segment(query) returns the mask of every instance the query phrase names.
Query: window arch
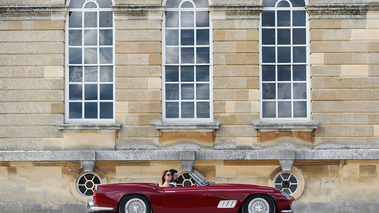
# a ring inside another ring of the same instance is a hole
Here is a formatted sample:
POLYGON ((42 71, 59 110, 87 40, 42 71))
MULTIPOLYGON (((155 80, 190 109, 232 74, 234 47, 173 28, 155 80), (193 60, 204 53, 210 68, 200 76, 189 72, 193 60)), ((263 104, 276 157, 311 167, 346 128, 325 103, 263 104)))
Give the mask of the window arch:
POLYGON ((263 0, 264 7, 262 12, 261 19, 260 41, 261 47, 260 63, 261 101, 261 119, 266 120, 309 120, 310 115, 309 80, 309 65, 308 24, 308 20, 304 0, 263 0))
POLYGON ((164 55, 163 60, 163 121, 195 122, 212 121, 213 112, 212 107, 212 73, 211 26, 210 17, 207 0, 167 0, 163 34, 163 51, 164 55))
POLYGON ((65 118, 67 123, 94 122, 114 122, 114 59, 114 26, 113 15, 111 10, 112 0, 71 0, 69 4, 70 10, 67 23, 66 62, 66 108, 65 118))

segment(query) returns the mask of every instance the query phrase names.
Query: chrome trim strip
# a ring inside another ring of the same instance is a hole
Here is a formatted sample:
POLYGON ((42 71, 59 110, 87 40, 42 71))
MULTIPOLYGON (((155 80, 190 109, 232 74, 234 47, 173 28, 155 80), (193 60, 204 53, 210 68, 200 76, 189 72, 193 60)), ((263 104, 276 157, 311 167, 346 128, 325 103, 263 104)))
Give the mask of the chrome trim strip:
POLYGON ((294 211, 290 210, 282 210, 281 213, 294 213, 294 211))

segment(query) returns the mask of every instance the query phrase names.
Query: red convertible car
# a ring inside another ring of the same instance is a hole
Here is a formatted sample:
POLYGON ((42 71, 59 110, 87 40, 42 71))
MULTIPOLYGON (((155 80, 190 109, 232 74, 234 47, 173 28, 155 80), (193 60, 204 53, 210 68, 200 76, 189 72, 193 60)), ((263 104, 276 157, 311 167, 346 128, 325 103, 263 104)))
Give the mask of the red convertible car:
POLYGON ((93 201, 89 202, 88 207, 90 212, 99 212, 140 213, 224 213, 292 213, 291 206, 294 198, 275 188, 244 184, 217 184, 208 182, 204 176, 195 171, 189 174, 196 181, 195 186, 181 187, 172 187, 164 188, 152 183, 124 183, 99 185, 95 187, 95 191, 93 197, 93 201))

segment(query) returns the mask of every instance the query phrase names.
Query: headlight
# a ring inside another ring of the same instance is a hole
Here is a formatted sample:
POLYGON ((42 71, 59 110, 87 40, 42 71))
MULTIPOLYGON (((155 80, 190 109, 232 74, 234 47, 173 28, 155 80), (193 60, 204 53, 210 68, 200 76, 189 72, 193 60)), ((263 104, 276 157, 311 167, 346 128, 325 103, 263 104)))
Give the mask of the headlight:
POLYGON ((283 191, 281 190, 282 195, 286 198, 289 199, 291 199, 289 195, 283 191))

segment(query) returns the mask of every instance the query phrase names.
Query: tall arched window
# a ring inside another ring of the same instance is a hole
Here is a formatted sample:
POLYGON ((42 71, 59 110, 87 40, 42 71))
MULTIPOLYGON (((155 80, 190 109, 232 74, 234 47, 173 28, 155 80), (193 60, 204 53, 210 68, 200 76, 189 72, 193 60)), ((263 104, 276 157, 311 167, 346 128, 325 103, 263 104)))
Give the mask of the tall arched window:
POLYGON ((261 71, 260 75, 261 87, 261 120, 309 120, 310 114, 309 81, 308 54, 308 20, 304 0, 263 0, 263 9, 261 17, 261 26, 260 41, 261 45, 260 64, 261 71))
POLYGON ((66 60, 66 110, 65 117, 67 123, 94 122, 107 122, 114 121, 114 37, 114 30, 113 15, 110 7, 112 4, 111 0, 71 0, 69 5, 70 9, 67 25, 66 60))
POLYGON ((163 63, 164 67, 163 76, 163 121, 186 122, 205 122, 212 121, 212 69, 211 65, 212 61, 211 46, 211 26, 207 0, 167 0, 163 34, 164 47, 164 51, 163 63))

